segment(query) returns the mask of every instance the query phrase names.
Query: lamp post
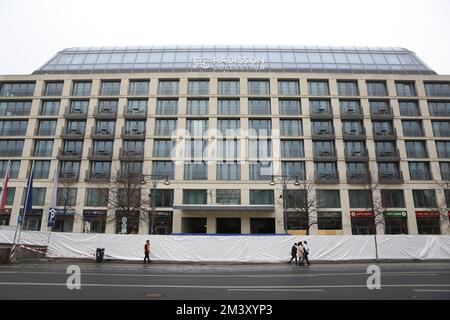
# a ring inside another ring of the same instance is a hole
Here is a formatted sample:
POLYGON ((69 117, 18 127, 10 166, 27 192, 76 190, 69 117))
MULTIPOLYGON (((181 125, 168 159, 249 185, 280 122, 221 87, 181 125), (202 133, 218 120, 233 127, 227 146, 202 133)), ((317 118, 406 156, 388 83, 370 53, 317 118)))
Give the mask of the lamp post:
POLYGON ((294 185, 296 186, 300 185, 300 184, 298 177, 299 176, 280 175, 271 175, 271 180, 269 184, 272 186, 275 186, 277 181, 282 184, 283 191, 282 195, 283 199, 283 211, 284 229, 286 235, 287 233, 287 198, 286 200, 287 188, 288 184, 292 181, 294 181, 294 185))
POLYGON ((155 206, 156 190, 158 182, 164 180, 164 185, 170 185, 169 176, 167 175, 143 175, 142 184, 146 184, 148 179, 150 181, 152 186, 152 190, 150 194, 149 193, 149 197, 151 201, 151 219, 150 230, 150 234, 154 234, 154 226, 155 206))

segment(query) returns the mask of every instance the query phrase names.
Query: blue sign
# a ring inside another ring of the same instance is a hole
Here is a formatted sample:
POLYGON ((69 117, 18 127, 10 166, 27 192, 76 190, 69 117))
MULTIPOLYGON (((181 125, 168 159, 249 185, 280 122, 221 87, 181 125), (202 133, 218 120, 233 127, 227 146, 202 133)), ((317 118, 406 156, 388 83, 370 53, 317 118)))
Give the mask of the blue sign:
POLYGON ((56 209, 54 208, 50 208, 49 210, 48 223, 48 227, 54 227, 56 218, 56 209))

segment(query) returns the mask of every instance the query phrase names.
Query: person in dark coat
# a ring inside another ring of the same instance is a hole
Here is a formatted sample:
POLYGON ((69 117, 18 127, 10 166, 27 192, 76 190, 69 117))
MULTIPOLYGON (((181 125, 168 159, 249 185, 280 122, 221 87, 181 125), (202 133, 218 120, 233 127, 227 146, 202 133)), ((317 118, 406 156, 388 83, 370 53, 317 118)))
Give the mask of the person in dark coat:
POLYGON ((289 262, 287 263, 289 264, 291 263, 293 259, 295 259, 295 263, 296 265, 298 264, 297 255, 297 243, 294 243, 294 244, 291 249, 291 258, 289 262))

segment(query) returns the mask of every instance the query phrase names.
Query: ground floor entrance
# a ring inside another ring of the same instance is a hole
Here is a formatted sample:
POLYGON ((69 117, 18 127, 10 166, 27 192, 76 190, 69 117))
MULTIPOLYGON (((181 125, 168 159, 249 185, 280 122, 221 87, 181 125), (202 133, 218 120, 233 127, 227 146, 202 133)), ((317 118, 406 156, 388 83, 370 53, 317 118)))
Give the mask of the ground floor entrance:
POLYGON ((74 216, 69 216, 59 215, 57 214, 56 216, 54 228, 53 226, 52 231, 57 232, 72 232, 73 230, 74 216))
POLYGON ((217 218, 216 221, 216 232, 220 234, 220 233, 227 234, 241 234, 241 218, 217 218))
MULTIPOLYGON (((172 233, 173 216, 173 212, 171 211, 156 211, 153 218, 153 222, 154 234, 163 235, 167 235, 172 233)), ((151 234, 152 222, 152 214, 150 211, 149 216, 149 234, 151 234)))
POLYGON ((206 234, 207 232, 207 218, 205 217, 182 217, 182 233, 191 233, 206 234))
POLYGON ((418 217, 417 215, 417 221, 418 233, 421 234, 441 234, 440 225, 440 218, 439 216, 431 217, 418 217))
POLYGON ((250 218, 250 232, 253 234, 275 234, 275 218, 250 218))

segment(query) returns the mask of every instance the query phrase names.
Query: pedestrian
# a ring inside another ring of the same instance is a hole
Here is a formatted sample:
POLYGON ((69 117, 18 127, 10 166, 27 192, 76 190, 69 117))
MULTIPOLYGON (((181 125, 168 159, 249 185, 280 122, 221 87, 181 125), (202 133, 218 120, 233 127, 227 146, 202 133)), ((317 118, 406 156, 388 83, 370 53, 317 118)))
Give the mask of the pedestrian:
POLYGON ((308 266, 310 265, 309 258, 308 260, 309 251, 309 247, 307 245, 307 241, 305 240, 303 245, 304 253, 304 258, 308 266))
POLYGON ((144 260, 144 264, 145 264, 147 260, 148 262, 149 264, 150 262, 150 257, 149 259, 150 249, 150 242, 151 241, 147 240, 144 246, 144 253, 145 255, 144 260))
POLYGON ((287 263, 289 264, 291 263, 293 259, 295 259, 295 263, 296 265, 298 264, 297 255, 297 243, 294 243, 294 244, 291 249, 291 258, 289 262, 287 263))
POLYGON ((297 249, 298 265, 303 265, 304 251, 304 249, 301 241, 300 243, 299 241, 297 249))

